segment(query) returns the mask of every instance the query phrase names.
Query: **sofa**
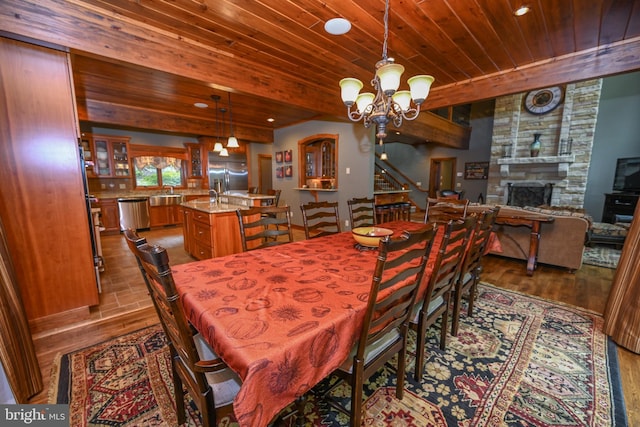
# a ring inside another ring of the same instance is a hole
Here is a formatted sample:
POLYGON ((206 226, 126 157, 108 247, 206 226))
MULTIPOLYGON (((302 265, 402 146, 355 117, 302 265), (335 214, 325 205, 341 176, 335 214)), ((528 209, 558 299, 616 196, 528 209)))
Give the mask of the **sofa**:
MULTIPOLYGON (((586 236, 591 224, 591 218, 580 210, 560 207, 528 207, 500 206, 498 217, 515 216, 519 214, 549 216, 553 217, 554 221, 550 223, 543 223, 541 227, 537 262, 541 264, 545 264, 564 268, 574 271, 581 267, 586 236)), ((501 246, 501 251, 492 251, 491 254, 513 258, 527 260, 529 252, 531 229, 526 226, 516 226, 495 224, 494 228, 501 246)), ((467 213, 480 212, 490 206, 486 205, 470 204, 467 213)))

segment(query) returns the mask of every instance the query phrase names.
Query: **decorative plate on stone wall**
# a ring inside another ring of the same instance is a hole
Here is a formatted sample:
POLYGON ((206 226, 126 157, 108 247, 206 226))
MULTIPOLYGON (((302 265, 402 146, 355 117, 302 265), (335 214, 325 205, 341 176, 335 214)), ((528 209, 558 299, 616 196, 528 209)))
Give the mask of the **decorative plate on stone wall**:
POLYGON ((537 114, 538 115, 547 113, 553 110, 562 102, 563 96, 563 89, 557 85, 553 87, 540 89, 528 92, 524 100, 524 106, 527 111, 533 114, 537 114))

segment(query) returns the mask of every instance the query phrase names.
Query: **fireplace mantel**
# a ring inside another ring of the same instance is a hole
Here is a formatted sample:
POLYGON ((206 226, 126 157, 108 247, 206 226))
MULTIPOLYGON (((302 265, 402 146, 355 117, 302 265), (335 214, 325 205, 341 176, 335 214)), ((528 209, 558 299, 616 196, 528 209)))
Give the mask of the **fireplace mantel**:
POLYGON ((571 154, 569 155, 536 157, 521 157, 517 158, 513 157, 501 158, 497 159, 497 162, 500 167, 500 175, 503 177, 509 177, 510 173, 510 166, 512 165, 516 166, 553 165, 557 166, 557 173, 559 177, 566 177, 569 169, 569 165, 575 161, 575 155, 571 154))

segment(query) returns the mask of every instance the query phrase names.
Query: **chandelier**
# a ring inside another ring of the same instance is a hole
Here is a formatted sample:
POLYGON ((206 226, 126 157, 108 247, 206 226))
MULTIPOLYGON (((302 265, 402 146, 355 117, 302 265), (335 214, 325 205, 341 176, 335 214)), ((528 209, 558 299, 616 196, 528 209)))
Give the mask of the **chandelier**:
POLYGON ((434 78, 429 75, 417 75, 408 79, 410 90, 398 90, 404 67, 387 56, 389 0, 386 0, 384 16, 384 35, 382 59, 375 64, 376 71, 371 84, 377 92, 376 96, 371 92, 359 93, 364 84, 359 80, 354 78, 344 78, 340 82, 342 100, 348 109, 348 116, 350 120, 356 122, 363 119, 365 128, 369 128, 373 122, 376 126, 376 136, 382 145, 383 140, 387 135, 387 126, 390 121, 395 128, 401 127, 403 120, 413 120, 418 117, 421 105, 427 97, 434 78), (415 106, 410 105, 412 100, 415 106))

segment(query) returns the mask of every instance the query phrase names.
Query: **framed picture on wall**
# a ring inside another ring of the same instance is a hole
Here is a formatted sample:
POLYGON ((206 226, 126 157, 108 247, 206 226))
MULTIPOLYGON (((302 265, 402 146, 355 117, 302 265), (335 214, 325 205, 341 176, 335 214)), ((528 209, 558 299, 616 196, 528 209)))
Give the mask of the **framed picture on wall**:
POLYGON ((280 179, 284 177, 284 167, 282 166, 280 166, 276 168, 276 178, 280 178, 280 179))
POLYGON ((284 152, 284 160, 287 164, 288 163, 292 162, 292 150, 287 150, 285 151, 284 152))
POLYGON ((292 177, 293 173, 292 172, 292 165, 286 165, 285 167, 285 171, 284 173, 285 177, 292 177))
POLYGON ((277 152, 276 151, 275 159, 276 157, 276 163, 282 163, 283 161, 283 152, 281 151, 277 152))
POLYGON ((488 179, 489 162, 469 162, 465 164, 465 173, 464 178, 470 180, 479 180, 488 179))

